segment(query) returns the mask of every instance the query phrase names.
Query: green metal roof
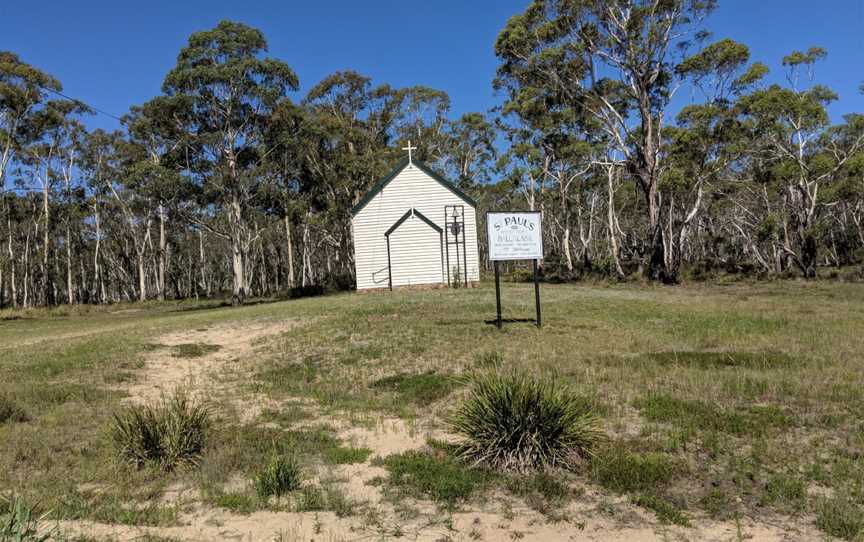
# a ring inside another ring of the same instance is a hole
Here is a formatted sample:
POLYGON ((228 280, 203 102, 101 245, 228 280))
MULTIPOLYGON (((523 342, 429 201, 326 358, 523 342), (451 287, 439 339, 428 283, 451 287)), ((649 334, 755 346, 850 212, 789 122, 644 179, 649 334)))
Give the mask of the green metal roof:
MULTIPOLYGON (((407 157, 402 159, 396 167, 387 175, 377 182, 373 188, 350 210, 353 217, 360 211, 387 185, 407 166, 409 162, 407 157)), ((414 159, 411 164, 423 172, 459 197, 472 207, 476 208, 476 202, 456 186, 446 179, 421 162, 414 159)))

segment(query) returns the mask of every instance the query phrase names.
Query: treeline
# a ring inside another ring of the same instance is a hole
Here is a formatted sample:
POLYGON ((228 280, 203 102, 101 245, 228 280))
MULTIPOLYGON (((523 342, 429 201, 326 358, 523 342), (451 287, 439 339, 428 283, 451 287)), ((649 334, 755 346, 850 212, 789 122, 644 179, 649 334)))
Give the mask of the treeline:
POLYGON ((494 85, 502 99, 498 108, 451 119, 447 93, 424 87, 394 88, 353 72, 334 73, 297 98, 298 77, 286 63, 267 56, 267 42, 259 31, 231 21, 192 35, 164 80, 161 95, 129 110, 119 131, 86 130, 82 119, 93 112, 84 104, 64 97, 60 82, 8 51, 0 57, 0 307, 195 297, 230 292, 236 304, 248 297, 313 287, 348 288, 354 282, 350 208, 397 162, 407 139, 418 146, 418 156, 480 201, 479 217, 488 209, 532 209, 544 212, 547 275, 569 280, 586 273, 622 278, 635 275, 675 283, 684 273, 739 272, 816 277, 818 267, 861 264, 864 253, 864 116, 852 114, 833 126, 826 108, 838 95, 816 82, 817 67, 827 52, 815 47, 783 58, 784 85, 764 83, 769 67, 751 62, 747 46, 726 39, 712 40, 702 25, 715 3, 706 0, 536 1, 509 21, 494 45, 500 63, 494 85), (676 92, 692 96, 687 105, 672 109, 676 92))

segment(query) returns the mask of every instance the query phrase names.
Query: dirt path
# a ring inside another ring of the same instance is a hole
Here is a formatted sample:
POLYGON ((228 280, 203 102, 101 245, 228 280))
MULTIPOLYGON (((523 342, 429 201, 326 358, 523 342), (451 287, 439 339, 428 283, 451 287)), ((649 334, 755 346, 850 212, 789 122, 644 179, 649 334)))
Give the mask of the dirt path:
POLYGON ((300 322, 296 320, 283 320, 278 322, 265 322, 242 325, 232 323, 186 330, 161 336, 151 346, 151 351, 145 356, 144 366, 139 372, 136 380, 121 388, 130 395, 127 401, 138 404, 150 403, 177 389, 183 389, 193 395, 211 402, 225 401, 236 407, 242 421, 247 422, 258 416, 263 408, 269 406, 269 400, 264 396, 246 393, 241 396, 236 392, 236 382, 245 380, 253 369, 257 350, 263 341, 296 327, 300 322))

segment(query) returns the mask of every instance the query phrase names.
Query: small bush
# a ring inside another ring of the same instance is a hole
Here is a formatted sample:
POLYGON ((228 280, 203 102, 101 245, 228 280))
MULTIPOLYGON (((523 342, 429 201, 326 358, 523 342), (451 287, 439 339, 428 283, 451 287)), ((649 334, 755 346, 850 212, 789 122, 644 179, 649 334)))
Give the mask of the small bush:
POLYGON ((864 532, 864 509, 843 498, 836 497, 820 501, 817 510, 816 526, 830 536, 848 540, 857 540, 858 536, 864 532))
POLYGON ((0 541, 29 542, 47 542, 57 535, 56 528, 46 529, 40 525, 48 515, 37 516, 35 509, 19 496, 13 494, 6 498, 0 497, 0 541))
POLYGON ((469 397, 460 405, 450 421, 450 427, 461 439, 457 452, 459 456, 476 464, 482 463, 497 469, 519 471, 558 466, 572 468, 583 458, 590 456, 596 445, 605 438, 595 416, 585 408, 585 403, 563 386, 550 379, 537 379, 523 372, 504 373, 495 372, 474 377, 469 397))
POLYGON ((209 412, 204 406, 193 402, 185 393, 177 392, 169 398, 163 397, 158 405, 154 406, 147 405, 131 407, 114 416, 111 435, 121 458, 139 468, 147 464, 157 464, 165 470, 171 470, 179 466, 195 464, 204 447, 205 437, 209 427, 209 412))
POLYGON ((675 475, 677 470, 677 465, 668 455, 659 453, 646 453, 642 454, 629 451, 622 446, 618 445, 606 448, 593 457, 591 466, 593 478, 604 487, 620 493, 624 493, 637 491, 644 492, 650 492, 669 483, 675 475))
POLYGON ((10 398, 4 395, 0 395, 0 425, 7 423, 27 422, 30 419, 26 412, 14 401, 10 398))
POLYGON ((296 458, 292 456, 279 455, 272 458, 266 467, 255 476, 254 481, 257 494, 262 499, 266 499, 271 496, 279 497, 292 491, 299 489, 303 479, 302 471, 296 458))

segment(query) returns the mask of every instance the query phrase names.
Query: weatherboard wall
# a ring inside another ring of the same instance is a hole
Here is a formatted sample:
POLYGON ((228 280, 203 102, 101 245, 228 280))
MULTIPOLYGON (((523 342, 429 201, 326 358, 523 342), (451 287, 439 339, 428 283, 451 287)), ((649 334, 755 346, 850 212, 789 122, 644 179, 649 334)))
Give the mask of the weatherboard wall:
MULTIPOLYGON (((479 260, 477 246, 476 215, 475 209, 455 193, 415 166, 409 166, 404 168, 369 201, 353 218, 353 227, 357 289, 385 288, 389 287, 387 243, 385 232, 408 211, 415 209, 441 228, 445 229, 445 205, 462 205, 465 212, 468 281, 479 281, 479 260)), ((446 247, 442 247, 439 233, 417 216, 411 216, 390 235, 390 255, 393 274, 393 287, 447 283, 446 247)), ((451 267, 455 266, 455 247, 450 246, 451 267)), ((463 257, 460 243, 459 256, 461 269, 463 257)))

